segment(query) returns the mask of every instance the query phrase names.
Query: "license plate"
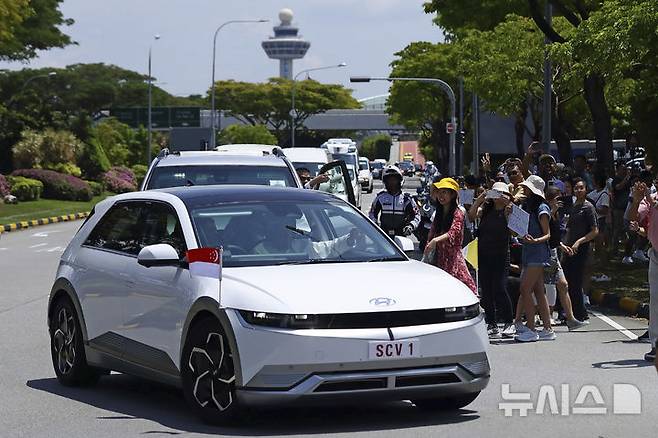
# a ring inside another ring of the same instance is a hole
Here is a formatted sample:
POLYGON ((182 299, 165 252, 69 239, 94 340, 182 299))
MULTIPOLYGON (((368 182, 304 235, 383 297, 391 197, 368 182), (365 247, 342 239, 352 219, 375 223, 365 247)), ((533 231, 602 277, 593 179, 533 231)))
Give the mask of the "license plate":
POLYGON ((406 339, 408 340, 394 341, 373 341, 369 342, 369 359, 390 359, 405 358, 420 357, 420 344, 418 339, 406 339))

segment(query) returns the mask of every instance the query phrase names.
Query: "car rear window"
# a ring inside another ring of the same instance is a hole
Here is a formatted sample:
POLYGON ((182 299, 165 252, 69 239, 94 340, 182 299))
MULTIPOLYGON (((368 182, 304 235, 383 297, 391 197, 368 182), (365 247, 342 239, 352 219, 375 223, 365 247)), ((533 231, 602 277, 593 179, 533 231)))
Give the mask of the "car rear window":
POLYGON ((297 187, 288 167, 260 166, 209 166, 169 166, 155 167, 148 183, 147 189, 156 189, 182 186, 201 185, 257 185, 274 186, 297 187))

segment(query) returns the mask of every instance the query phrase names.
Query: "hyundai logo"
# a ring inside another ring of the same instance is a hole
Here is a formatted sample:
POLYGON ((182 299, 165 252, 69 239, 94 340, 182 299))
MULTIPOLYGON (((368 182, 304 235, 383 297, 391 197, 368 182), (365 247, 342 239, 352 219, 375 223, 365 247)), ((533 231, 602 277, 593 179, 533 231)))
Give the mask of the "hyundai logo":
POLYGON ((375 297, 377 298, 373 298, 368 302, 371 304, 375 306, 382 307, 387 306, 385 307, 391 306, 396 304, 396 300, 386 297, 375 297))

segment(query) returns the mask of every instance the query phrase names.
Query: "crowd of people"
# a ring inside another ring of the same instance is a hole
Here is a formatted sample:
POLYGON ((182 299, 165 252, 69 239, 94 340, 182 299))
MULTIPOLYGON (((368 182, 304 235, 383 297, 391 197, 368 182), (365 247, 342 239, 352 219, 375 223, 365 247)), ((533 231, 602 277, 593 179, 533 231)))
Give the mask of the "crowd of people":
MULTIPOLYGON (((430 181, 430 198, 435 210, 422 260, 441 268, 460 280, 482 299, 489 337, 508 337, 523 343, 557 339, 553 326, 564 323, 570 331, 589 325, 588 294, 592 281, 610 281, 609 275, 592 276, 596 260, 605 263, 618 257, 624 265, 649 263, 650 303, 650 324, 648 336, 653 348, 645 356, 646 360, 655 361, 655 348, 658 337, 658 297, 658 255, 653 248, 658 248, 658 200, 651 166, 623 159, 616 163, 613 176, 582 155, 575 156, 571 167, 558 163, 552 155, 542 153, 534 143, 523 158, 510 158, 494 169, 487 154, 482 160, 481 175, 454 178, 435 176, 430 181), (476 237, 478 241, 479 266, 476 272, 468 268, 461 249, 476 237), (527 213, 527 232, 520 236, 509 228, 509 216, 519 209, 527 213), (473 195, 460 202, 460 193, 471 190, 473 195)), ((384 190, 373 201, 369 216, 390 234, 410 235, 420 220, 418 208, 401 190, 403 174, 392 165, 383 171, 384 190)))

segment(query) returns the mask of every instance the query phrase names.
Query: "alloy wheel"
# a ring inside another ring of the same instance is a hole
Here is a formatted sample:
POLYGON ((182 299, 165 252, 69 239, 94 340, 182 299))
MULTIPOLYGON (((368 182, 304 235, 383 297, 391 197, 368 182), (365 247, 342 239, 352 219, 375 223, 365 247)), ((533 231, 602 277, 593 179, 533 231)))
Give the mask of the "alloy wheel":
POLYGON ((205 345, 201 347, 197 346, 192 349, 188 363, 188 367, 192 374, 194 381, 194 385, 192 389, 192 394, 199 406, 203 408, 213 406, 221 412, 229 408, 233 402, 232 387, 235 381, 235 375, 231 353, 225 346, 225 339, 220 333, 210 332, 206 338, 205 345))
POLYGON ((76 324, 73 316, 65 307, 61 307, 57 317, 57 325, 53 337, 54 341, 53 345, 57 359, 57 366, 60 373, 64 375, 68 374, 74 366, 76 355, 75 336, 76 338, 76 324))

